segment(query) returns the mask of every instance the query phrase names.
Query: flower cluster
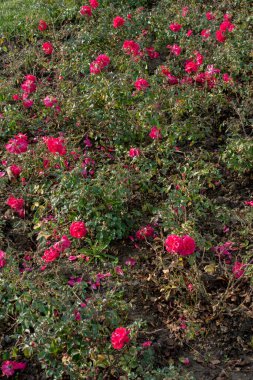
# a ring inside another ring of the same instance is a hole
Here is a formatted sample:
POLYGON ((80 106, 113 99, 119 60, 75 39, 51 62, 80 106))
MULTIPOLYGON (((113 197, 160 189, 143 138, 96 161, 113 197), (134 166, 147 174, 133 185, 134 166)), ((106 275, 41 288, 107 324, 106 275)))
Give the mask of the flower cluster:
POLYGON ((224 43, 226 39, 226 31, 231 32, 235 29, 235 25, 230 22, 231 16, 225 13, 223 22, 220 24, 219 28, 216 32, 216 40, 221 43, 224 43))
POLYGON ((186 256, 191 255, 195 252, 196 246, 194 239, 187 235, 185 235, 182 237, 172 234, 167 237, 165 241, 165 245, 166 251, 173 254, 177 254, 180 256, 186 256))
POLYGON ((125 53, 134 57, 140 55, 140 45, 134 41, 132 40, 126 40, 125 42, 124 40, 123 46, 122 48, 125 53))
POLYGON ((16 198, 13 196, 11 196, 7 199, 6 204, 9 206, 22 218, 24 217, 24 199, 22 198, 16 198))
POLYGON ((98 74, 106 67, 110 64, 110 59, 107 55, 103 54, 100 54, 90 65, 90 73, 93 74, 98 74))
POLYGON ((144 227, 143 227, 136 232, 136 238, 139 240, 145 240, 145 239, 150 237, 154 237, 154 228, 152 226, 148 225, 144 227))
POLYGON ((26 134, 19 133, 19 134, 14 136, 13 138, 9 140, 5 147, 6 147, 6 150, 11 153, 18 154, 24 153, 27 151, 28 147, 28 139, 26 134))
POLYGON ((54 245, 44 252, 44 254, 42 257, 43 261, 44 261, 47 263, 55 261, 60 255, 62 253, 67 249, 70 247, 71 243, 66 235, 63 235, 60 241, 56 242, 54 245))
POLYGON ((65 155, 67 151, 65 145, 64 147, 64 142, 63 138, 59 137, 60 138, 50 137, 45 137, 44 140, 46 144, 48 149, 51 153, 56 154, 58 153, 61 156, 65 155))

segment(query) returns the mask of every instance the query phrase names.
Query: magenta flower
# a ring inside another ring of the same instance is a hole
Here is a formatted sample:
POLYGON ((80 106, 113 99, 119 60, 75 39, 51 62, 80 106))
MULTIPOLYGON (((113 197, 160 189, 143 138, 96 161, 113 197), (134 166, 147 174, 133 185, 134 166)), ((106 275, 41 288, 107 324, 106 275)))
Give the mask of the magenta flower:
POLYGON ((26 363, 13 361, 7 360, 8 361, 4 361, 1 367, 3 376, 9 377, 14 375, 15 371, 17 370, 21 370, 25 369, 26 365, 26 363))
POLYGON ((240 262, 236 261, 234 264, 233 269, 232 267, 232 271, 233 273, 235 278, 237 279, 241 278, 244 274, 245 273, 244 268, 245 268, 245 264, 244 264, 240 262))
POLYGON ((0 268, 3 268, 6 264, 6 253, 4 251, 0 250, 0 268))

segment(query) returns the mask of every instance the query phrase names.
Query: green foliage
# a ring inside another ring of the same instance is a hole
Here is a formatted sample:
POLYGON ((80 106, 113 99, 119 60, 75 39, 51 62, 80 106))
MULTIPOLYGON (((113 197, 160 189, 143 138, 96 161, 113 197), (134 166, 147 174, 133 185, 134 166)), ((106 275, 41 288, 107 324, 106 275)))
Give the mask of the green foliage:
POLYGON ((248 1, 223 0, 214 6, 212 2, 189 0, 189 12, 184 18, 181 14, 185 2, 166 0, 114 1, 102 0, 91 18, 80 16, 81 0, 9 0, 0 4, 0 41, 1 65, 0 72, 1 202, 0 249, 6 251, 6 265, 0 269, 0 322, 3 335, 3 353, 0 360, 24 360, 37 366, 45 378, 96 379, 170 380, 192 379, 191 370, 184 371, 176 358, 173 366, 156 351, 160 349, 158 336, 149 331, 154 346, 145 349, 142 344, 146 332, 164 324, 182 349, 195 342, 208 326, 209 320, 229 315, 235 310, 244 314, 249 302, 240 286, 252 282, 253 211, 246 201, 253 200, 249 185, 252 178, 253 158, 251 86, 250 82, 252 50, 249 36, 251 18, 248 14, 248 1), (189 235, 196 240, 196 253, 189 257, 179 257, 166 252, 164 242, 168 234, 189 235), (37 76, 37 91, 29 96, 34 100, 33 108, 24 108, 22 100, 14 101, 13 94, 22 94, 20 87, 28 73, 37 76), (26 153, 18 155, 8 153, 4 145, 17 133, 27 133, 30 147, 26 153), (42 255, 66 234, 71 241, 71 246, 45 268, 42 255), (120 325, 130 329, 130 342, 121 350, 113 350, 110 340, 111 332, 120 325), (226 42, 220 45, 214 37, 226 11, 233 14, 234 31, 226 33, 226 42), (48 152, 46 145, 47 136, 63 137, 67 153, 62 156, 48 152), (109 55, 111 62, 99 75, 90 75, 90 63, 101 54, 109 55), (25 214, 23 220, 5 204, 10 194, 25 201, 25 214), (84 221, 88 231, 86 238, 76 239, 70 236, 69 228, 72 221, 84 221), (185 71, 185 61, 196 58, 196 50, 203 55, 204 61, 198 72, 188 75, 185 71), (130 57, 121 49, 125 40, 133 40, 140 45, 142 57, 130 57), (154 238, 138 239, 135 231, 150 224, 154 229, 154 238), (232 270, 235 260, 247 264, 242 279, 235 279, 232 270), (146 91, 135 91, 134 83, 139 78, 145 78, 151 84, 146 91), (61 110, 44 106, 43 99, 47 96, 56 97, 61 110), (212 80, 197 80, 197 75, 214 69, 220 70, 212 80), (231 241, 231 262, 216 250, 231 241), (118 14, 127 20, 123 28, 114 29, 111 22, 118 14), (50 40, 55 48, 51 57, 42 52, 42 43, 50 40), (172 55, 166 45, 178 44, 183 49, 179 56, 172 55), (167 68, 180 82, 172 85, 163 73, 167 68), (173 33, 168 27, 173 22, 184 24, 181 32, 173 33), (148 57, 146 48, 152 47, 161 54, 156 60, 148 57), (154 125, 160 130, 162 138, 152 139, 149 134, 154 125), (10 165, 21 165, 21 175, 16 177, 11 174, 10 165), (49 27, 43 32, 38 31, 38 21, 45 18, 49 27), (125 259, 133 255, 137 262, 136 267, 125 266, 125 259), (199 35, 203 29, 210 29, 211 37, 206 41, 199 35), (215 12, 215 19, 210 22, 204 17, 207 11, 215 12), (130 157, 129 148, 137 148, 141 153, 135 157, 130 157), (109 272, 111 276, 99 281, 98 274, 109 272), (232 77, 228 83, 222 79, 225 72, 232 77), (189 38, 185 35, 188 29, 193 29, 193 36, 189 38), (186 329, 179 327, 184 316, 186 329))
POLYGON ((239 174, 248 173, 252 172, 253 166, 253 142, 252 138, 234 138, 229 141, 223 154, 223 159, 227 167, 232 170, 239 173, 239 174))

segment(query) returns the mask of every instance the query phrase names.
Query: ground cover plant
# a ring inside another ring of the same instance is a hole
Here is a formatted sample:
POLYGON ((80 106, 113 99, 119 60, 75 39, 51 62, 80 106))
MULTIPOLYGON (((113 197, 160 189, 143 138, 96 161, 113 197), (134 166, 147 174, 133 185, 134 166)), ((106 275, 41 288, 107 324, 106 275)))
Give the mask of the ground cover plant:
POLYGON ((253 208, 252 67, 251 18, 248 0, 190 1, 63 0, 31 1, 6 0, 1 3, 0 40, 0 153, 1 218, 0 225, 0 365, 3 378, 32 379, 146 379, 253 379, 253 318, 252 306, 253 258, 253 208))

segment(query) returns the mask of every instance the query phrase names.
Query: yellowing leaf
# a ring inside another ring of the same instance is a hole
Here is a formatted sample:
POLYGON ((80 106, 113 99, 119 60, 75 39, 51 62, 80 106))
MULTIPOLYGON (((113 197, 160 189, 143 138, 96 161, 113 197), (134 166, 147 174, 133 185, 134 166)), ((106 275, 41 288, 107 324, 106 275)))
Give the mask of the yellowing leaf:
POLYGON ((217 266, 215 263, 210 263, 212 264, 209 264, 204 267, 204 271, 209 274, 211 274, 211 275, 215 273, 217 266))

